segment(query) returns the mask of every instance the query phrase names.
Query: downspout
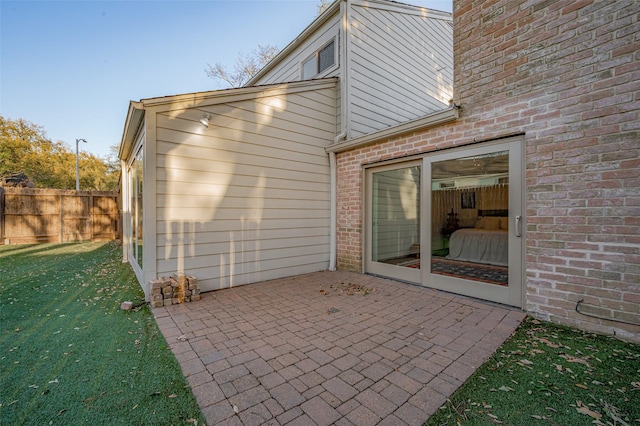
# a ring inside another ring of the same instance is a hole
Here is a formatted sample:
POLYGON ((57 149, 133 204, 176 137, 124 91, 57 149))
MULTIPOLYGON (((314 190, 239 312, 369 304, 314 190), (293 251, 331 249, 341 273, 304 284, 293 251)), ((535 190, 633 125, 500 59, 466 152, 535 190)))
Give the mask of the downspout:
POLYGON ((331 186, 330 191, 330 250, 329 271, 336 271, 337 247, 337 230, 336 223, 337 215, 336 184, 337 180, 336 163, 336 156, 334 152, 329 152, 330 172, 330 182, 331 186))
MULTIPOLYGON (((348 129, 347 124, 347 112, 348 104, 347 100, 348 86, 348 34, 348 12, 350 7, 349 0, 343 0, 340 5, 341 27, 340 25, 341 48, 340 81, 341 121, 341 132, 334 139, 334 143, 336 144, 344 140, 347 136, 348 129)), ((329 271, 335 271, 337 262, 337 183, 336 154, 333 152, 329 152, 330 174, 330 248, 329 271)))

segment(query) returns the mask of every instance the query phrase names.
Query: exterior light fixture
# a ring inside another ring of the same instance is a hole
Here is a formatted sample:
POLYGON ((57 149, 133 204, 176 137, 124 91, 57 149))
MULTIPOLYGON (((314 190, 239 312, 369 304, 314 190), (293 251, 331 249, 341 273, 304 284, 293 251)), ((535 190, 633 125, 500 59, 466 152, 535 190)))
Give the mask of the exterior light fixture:
POLYGON ((81 141, 85 143, 87 143, 88 142, 84 139, 76 139, 76 191, 80 191, 79 174, 79 156, 78 145, 81 141))
POLYGON ((203 117, 199 120, 201 124, 207 128, 209 127, 209 121, 211 118, 212 117, 211 114, 209 114, 205 113, 203 117))

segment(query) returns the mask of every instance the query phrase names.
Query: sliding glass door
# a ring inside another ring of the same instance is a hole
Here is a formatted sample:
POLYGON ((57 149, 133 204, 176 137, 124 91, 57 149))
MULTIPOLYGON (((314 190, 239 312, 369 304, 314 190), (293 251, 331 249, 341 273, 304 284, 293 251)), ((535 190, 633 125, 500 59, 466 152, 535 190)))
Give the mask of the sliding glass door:
POLYGON ((418 162, 366 169, 367 196, 365 272, 418 283, 426 286, 515 306, 522 306, 523 220, 523 158, 521 138, 514 138, 505 142, 477 145, 427 155, 418 162))
POLYGON ((370 203, 365 220, 370 231, 367 236, 365 266, 368 272, 414 282, 420 282, 421 202, 421 161, 377 168, 368 172, 366 177, 370 203))
POLYGON ((522 191, 522 164, 521 140, 510 142, 475 146, 471 148, 447 152, 429 157, 425 167, 430 194, 430 205, 428 221, 430 225, 429 251, 424 256, 429 259, 423 280, 427 286, 515 306, 522 306, 522 191))

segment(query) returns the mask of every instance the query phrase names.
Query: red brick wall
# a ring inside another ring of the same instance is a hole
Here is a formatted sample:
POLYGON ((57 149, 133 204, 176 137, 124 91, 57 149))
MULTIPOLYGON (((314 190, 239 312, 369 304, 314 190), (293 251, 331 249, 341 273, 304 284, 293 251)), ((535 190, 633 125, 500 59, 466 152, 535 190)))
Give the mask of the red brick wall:
POLYGON ((526 176, 527 230, 526 234, 527 310, 536 316, 598 332, 614 333, 633 340, 640 340, 640 327, 588 317, 574 311, 577 301, 583 299, 587 313, 630 322, 640 322, 640 2, 633 0, 606 1, 602 0, 454 0, 454 100, 461 106, 460 119, 454 123, 429 129, 423 132, 385 141, 338 155, 338 264, 340 268, 360 271, 362 267, 362 165, 379 161, 502 136, 524 131, 526 144, 526 176))

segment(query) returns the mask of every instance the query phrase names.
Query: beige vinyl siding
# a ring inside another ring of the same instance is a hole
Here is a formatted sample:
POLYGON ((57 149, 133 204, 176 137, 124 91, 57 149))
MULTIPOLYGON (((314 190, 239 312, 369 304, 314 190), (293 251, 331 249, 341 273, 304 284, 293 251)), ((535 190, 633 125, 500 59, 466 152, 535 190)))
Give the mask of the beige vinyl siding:
POLYGON ((157 268, 159 277, 178 271, 197 276, 203 290, 211 290, 326 269, 329 258, 329 166, 324 147, 330 144, 335 134, 335 84, 324 84, 319 90, 313 85, 307 90, 229 102, 193 109, 157 114, 157 183, 156 192, 157 268), (210 127, 206 129, 197 122, 205 111, 212 114, 210 127))
MULTIPOLYGON (((341 68, 340 25, 340 15, 337 13, 322 26, 309 38, 302 43, 275 67, 254 83, 254 85, 258 85, 299 81, 301 80, 301 66, 302 62, 332 39, 335 39, 336 66, 331 68, 326 74, 321 74, 321 78, 334 77, 340 77, 341 73, 340 66, 341 68)), ((339 87, 334 97, 334 104, 335 122, 334 135, 338 133, 342 123, 340 103, 341 105, 339 87)))
POLYGON ((452 93, 452 71, 453 67, 452 26, 444 19, 426 17, 414 12, 405 12, 376 8, 373 3, 353 4, 350 25, 351 30, 350 73, 350 99, 351 137, 357 137, 426 115, 446 108, 452 93))

